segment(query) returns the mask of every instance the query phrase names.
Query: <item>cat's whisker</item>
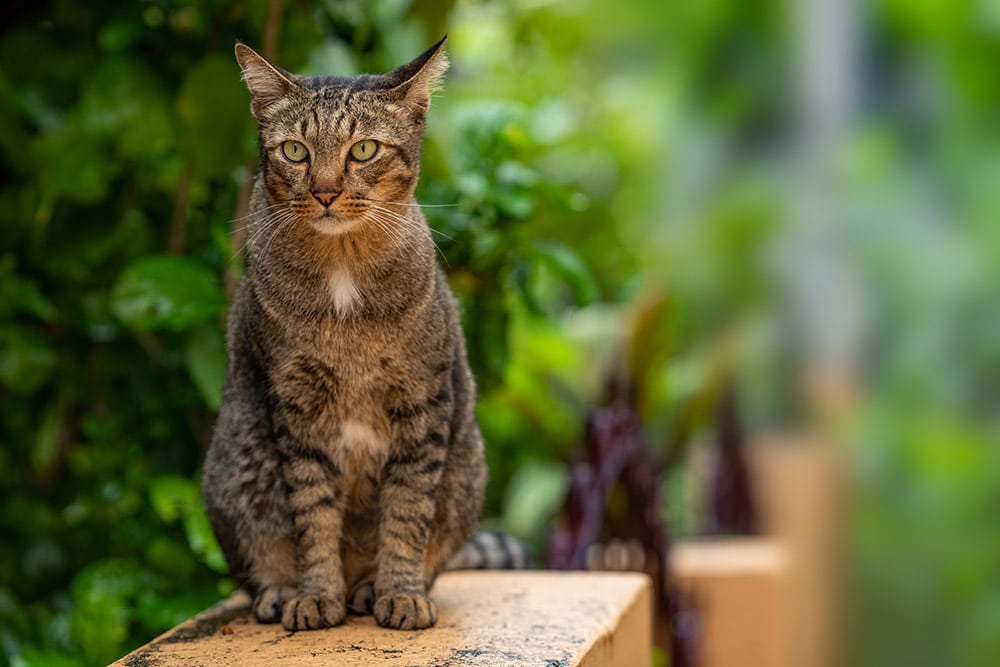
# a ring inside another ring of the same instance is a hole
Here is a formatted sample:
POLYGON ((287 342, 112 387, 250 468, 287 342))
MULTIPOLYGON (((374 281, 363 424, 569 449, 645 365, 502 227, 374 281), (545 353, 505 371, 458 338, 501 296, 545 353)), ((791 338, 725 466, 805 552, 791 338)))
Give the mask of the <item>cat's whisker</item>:
POLYGON ((266 256, 269 248, 271 244, 279 233, 291 222, 295 220, 296 216, 291 212, 284 221, 278 224, 265 245, 261 254, 266 256))
MULTIPOLYGON (((380 213, 401 224, 422 233, 429 232, 433 233, 435 231, 424 223, 413 219, 407 216, 404 216, 383 207, 373 205, 372 208, 380 213)), ((433 241, 433 237, 430 239, 433 241)))
POLYGON ((378 211, 398 220, 402 222, 409 222, 411 221, 409 217, 398 212, 376 204, 370 203, 368 209, 371 210, 378 211))
POLYGON ((384 219, 396 223, 404 228, 408 228, 412 231, 421 233, 427 230, 425 226, 412 219, 385 208, 373 205, 369 210, 373 211, 384 219))
POLYGON ((249 234, 244 249, 248 247, 262 236, 266 232, 284 221, 286 217, 291 215, 290 211, 281 210, 273 213, 264 220, 258 223, 258 227, 249 234))
POLYGON ((361 218, 374 224, 374 225, 398 244, 407 249, 414 247, 415 241, 412 237, 408 236, 399 229, 397 225, 393 224, 393 221, 384 217, 379 213, 374 211, 367 211, 361 218))
POLYGON ((459 205, 455 203, 446 203, 424 204, 417 202, 398 202, 386 200, 382 200, 371 198, 365 198, 367 201, 382 204, 388 204, 413 208, 434 208, 455 207, 459 205))
MULTIPOLYGON (((386 208, 372 204, 369 210, 376 212, 380 215, 388 216, 389 219, 409 226, 418 231, 428 230, 432 232, 436 231, 408 217, 386 208)), ((446 255, 434 239, 431 233, 430 240, 446 265, 450 266, 446 255)), ((415 242, 410 242, 409 247, 415 242)))
POLYGON ((429 227, 432 234, 437 234, 442 237, 450 241, 455 241, 455 238, 439 230, 429 227))
POLYGON ((270 212, 263 220, 256 224, 259 226, 249 234, 246 241, 240 249, 231 259, 234 259, 245 251, 265 233, 270 230, 281 227, 290 220, 295 218, 295 214, 290 210, 286 208, 279 210, 270 212))
POLYGON ((423 229, 424 225, 408 216, 399 213, 387 208, 373 204, 370 208, 390 217, 390 218, 399 222, 404 225, 408 225, 415 229, 423 229))
MULTIPOLYGON (((381 206, 372 205, 372 209, 377 210, 390 216, 402 223, 420 228, 424 228, 424 225, 409 217, 381 206)), ((433 233, 437 233, 450 240, 454 240, 453 238, 444 233, 429 227, 429 225, 426 227, 433 233)))
POLYGON ((266 225, 271 218, 276 214, 284 210, 284 204, 276 204, 265 209, 250 214, 245 217, 246 223, 233 227, 228 234, 232 235, 242 231, 256 227, 254 226, 266 225))
POLYGON ((401 227, 400 221, 386 216, 384 213, 374 210, 369 210, 365 218, 373 223, 400 246, 409 250, 417 247, 419 242, 417 237, 404 230, 408 225, 412 231, 420 231, 418 228, 407 223, 401 227))
POLYGON ((280 208, 287 206, 287 202, 277 202, 256 208, 243 216, 239 216, 230 220, 230 223, 250 218, 273 209, 280 208))
POLYGON ((232 227, 227 233, 231 235, 247 229, 254 224, 254 218, 274 212, 275 209, 279 209, 286 206, 285 201, 262 207, 243 216, 237 217, 230 220, 226 223, 232 227), (233 226, 239 222, 245 222, 245 224, 233 226))

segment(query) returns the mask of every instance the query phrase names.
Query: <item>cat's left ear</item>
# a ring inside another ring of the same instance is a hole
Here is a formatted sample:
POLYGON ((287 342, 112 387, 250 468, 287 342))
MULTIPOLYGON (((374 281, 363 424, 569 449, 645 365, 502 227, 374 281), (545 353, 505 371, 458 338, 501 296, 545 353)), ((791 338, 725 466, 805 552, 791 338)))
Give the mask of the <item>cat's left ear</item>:
POLYGON ((270 115, 269 110, 277 101, 299 90, 299 86, 292 80, 292 75, 274 66, 252 49, 244 44, 238 42, 235 46, 235 54, 243 75, 244 80, 251 94, 252 102, 251 109, 254 116, 258 121, 264 120, 270 115))
POLYGON ((445 49, 447 35, 411 62, 383 75, 391 91, 395 94, 402 104, 422 114, 426 113, 429 108, 432 93, 440 88, 443 77, 449 66, 449 62, 445 49))

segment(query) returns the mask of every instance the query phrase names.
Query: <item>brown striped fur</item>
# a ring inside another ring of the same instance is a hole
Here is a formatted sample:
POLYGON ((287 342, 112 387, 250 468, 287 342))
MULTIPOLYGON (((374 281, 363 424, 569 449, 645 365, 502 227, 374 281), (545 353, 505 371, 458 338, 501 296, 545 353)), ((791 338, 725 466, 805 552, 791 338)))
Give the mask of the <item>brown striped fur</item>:
POLYGON ((261 622, 281 622, 289 631, 338 625, 348 612, 373 613, 379 625, 407 630, 433 625, 437 614, 427 592, 455 551, 472 536, 481 506, 486 477, 482 440, 474 415, 475 390, 453 295, 437 262, 429 230, 415 198, 424 121, 432 90, 447 66, 443 40, 409 64, 382 76, 304 77, 281 71, 242 44, 235 47, 259 127, 261 171, 254 184, 248 238, 248 269, 233 302, 228 324, 228 363, 223 402, 205 464, 203 491, 208 513, 236 580, 254 594, 254 613, 261 622), (351 157, 350 146, 368 138, 380 143, 374 158, 362 162, 351 157), (296 164, 282 154, 281 145, 292 139, 308 149, 309 158, 296 164))

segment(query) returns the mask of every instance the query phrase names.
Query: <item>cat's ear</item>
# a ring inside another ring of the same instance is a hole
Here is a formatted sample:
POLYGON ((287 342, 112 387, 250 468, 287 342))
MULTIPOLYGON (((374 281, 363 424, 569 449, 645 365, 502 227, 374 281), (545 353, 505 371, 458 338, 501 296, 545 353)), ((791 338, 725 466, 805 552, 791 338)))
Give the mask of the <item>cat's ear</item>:
POLYGON ((290 74, 272 65, 265 59, 245 44, 237 43, 235 47, 235 55, 243 74, 243 78, 251 94, 252 102, 251 108, 254 116, 258 121, 268 118, 268 108, 300 87, 291 78, 290 74))
POLYGON ((449 63, 445 49, 447 35, 411 62, 383 75, 391 93, 395 94, 401 103, 422 114, 426 113, 430 105, 430 97, 440 86, 444 75, 448 68, 449 63))

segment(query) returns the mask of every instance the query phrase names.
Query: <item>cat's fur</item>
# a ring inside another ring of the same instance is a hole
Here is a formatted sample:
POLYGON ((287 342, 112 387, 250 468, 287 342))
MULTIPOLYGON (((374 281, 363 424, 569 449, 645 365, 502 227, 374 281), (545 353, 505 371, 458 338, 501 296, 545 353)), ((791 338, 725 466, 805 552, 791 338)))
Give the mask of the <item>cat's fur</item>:
POLYGON ((412 62, 382 76, 298 77, 275 67, 241 43, 235 51, 252 99, 251 110, 258 122, 261 168, 252 192, 247 272, 234 299, 228 322, 228 363, 223 402, 205 464, 203 493, 209 516, 235 579, 253 593, 256 618, 297 630, 338 625, 348 612, 373 613, 379 625, 406 630, 434 625, 437 611, 427 592, 451 556, 473 534, 487 478, 482 439, 474 414, 475 393, 454 298, 436 260, 429 229, 415 199, 421 141, 431 93, 447 66, 443 40, 412 62), (380 142, 374 158, 363 162, 351 157, 351 147, 361 139, 380 142), (283 155, 282 143, 292 140, 308 150, 309 158, 296 164, 283 155))

